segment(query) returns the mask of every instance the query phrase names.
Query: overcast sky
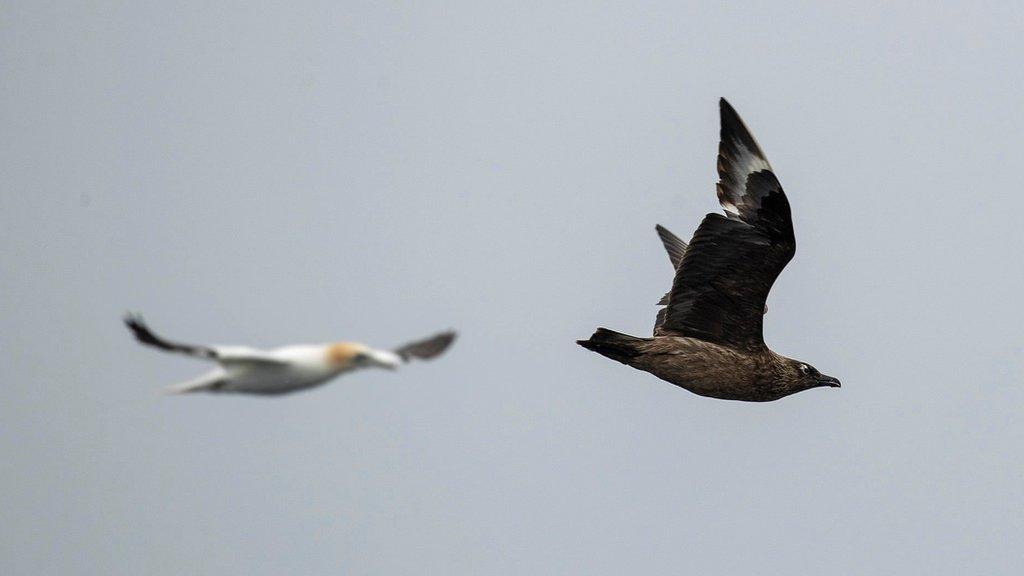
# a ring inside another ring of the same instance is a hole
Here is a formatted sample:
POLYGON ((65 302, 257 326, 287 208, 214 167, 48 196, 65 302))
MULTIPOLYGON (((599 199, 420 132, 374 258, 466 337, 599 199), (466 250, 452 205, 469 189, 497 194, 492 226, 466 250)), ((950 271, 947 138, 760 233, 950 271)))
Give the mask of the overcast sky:
POLYGON ((0 440, 0 574, 218 575, 1017 574, 1024 570, 1024 331, 1023 200, 1024 11, 1018 3, 790 5, 695 4, 290 2, 256 8, 247 2, 46 3, 14 0, 0 6, 0 440), (657 222, 687 238, 715 201, 718 97, 730 98, 765 150, 792 203, 799 250, 771 293, 764 336, 771 347, 842 379, 842 389, 817 389, 763 405, 705 399, 575 346, 598 325, 646 336, 673 272, 653 229, 657 222), (388 347, 453 326, 462 336, 447 356, 397 372, 362 372, 305 393, 272 399, 232 396, 162 397, 161 388, 207 369, 201 362, 138 347, 119 321, 124 310, 141 310, 157 332, 185 341, 263 346, 351 339, 388 347))

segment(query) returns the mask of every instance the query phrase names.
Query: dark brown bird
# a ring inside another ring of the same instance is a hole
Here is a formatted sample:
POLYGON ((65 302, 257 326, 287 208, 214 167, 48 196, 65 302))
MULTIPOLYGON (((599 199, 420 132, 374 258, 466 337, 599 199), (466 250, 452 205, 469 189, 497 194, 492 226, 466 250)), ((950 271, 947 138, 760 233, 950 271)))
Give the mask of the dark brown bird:
POLYGON ((578 341, 579 345, 703 396, 744 401, 770 401, 814 387, 840 387, 840 380, 822 374, 810 364, 775 354, 763 341, 762 326, 767 296, 778 275, 795 254, 795 240, 789 203, 763 152, 731 105, 722 98, 720 102, 721 127, 718 160, 718 197, 726 215, 707 214, 688 245, 661 227, 657 228, 676 270, 672 288, 662 303, 668 305, 658 313, 653 338, 639 338, 599 327, 589 339, 578 341))

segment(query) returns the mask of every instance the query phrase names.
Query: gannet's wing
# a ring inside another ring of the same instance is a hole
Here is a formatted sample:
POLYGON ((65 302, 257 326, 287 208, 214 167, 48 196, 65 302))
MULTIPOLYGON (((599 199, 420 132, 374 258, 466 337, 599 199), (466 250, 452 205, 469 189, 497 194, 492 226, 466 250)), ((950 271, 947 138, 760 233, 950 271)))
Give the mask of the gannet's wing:
POLYGON ((287 360, 281 359, 266 351, 248 347, 240 346, 217 346, 212 348, 216 354, 216 359, 224 365, 237 364, 259 364, 269 366, 285 366, 290 364, 287 360))
POLYGON ((229 379, 223 368, 218 367, 213 371, 190 380, 169 386, 163 391, 167 394, 182 394, 206 391, 216 391, 229 379))
POLYGON ((125 324, 132 332, 139 343, 167 351, 181 353, 191 356, 213 360, 217 360, 217 353, 212 347, 180 343, 167 340, 157 335, 148 328, 140 314, 127 314, 124 319, 125 324))
POLYGON ((436 357, 445 351, 452 343, 456 337, 456 332, 452 331, 447 331, 423 340, 416 341, 397 348, 393 351, 404 361, 407 362, 413 359, 430 359, 436 357))
POLYGON ((256 363, 260 364, 287 365, 286 361, 277 358, 267 352, 248 347, 236 346, 209 346, 188 344, 167 340, 155 334, 146 324, 140 314, 128 314, 125 318, 125 323, 140 343, 167 351, 181 353, 190 356, 212 360, 225 364, 256 363))

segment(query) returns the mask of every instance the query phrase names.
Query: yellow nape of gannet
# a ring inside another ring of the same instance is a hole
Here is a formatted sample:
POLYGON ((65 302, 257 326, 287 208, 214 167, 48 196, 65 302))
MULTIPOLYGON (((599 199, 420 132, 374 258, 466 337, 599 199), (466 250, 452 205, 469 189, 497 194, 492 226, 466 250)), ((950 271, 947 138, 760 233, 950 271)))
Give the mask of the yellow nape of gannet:
POLYGON ((277 395, 313 387, 324 383, 343 373, 362 368, 377 367, 392 370, 414 359, 429 359, 439 356, 452 344, 457 334, 453 331, 443 332, 428 338, 410 343, 393 350, 374 349, 358 342, 344 342, 309 345, 293 345, 265 351, 241 346, 207 346, 186 344, 169 341, 152 333, 139 314, 127 314, 124 322, 140 343, 170 352, 175 352, 216 362, 217 368, 194 379, 171 386, 166 391, 173 394, 197 392, 230 392, 266 395, 277 395))

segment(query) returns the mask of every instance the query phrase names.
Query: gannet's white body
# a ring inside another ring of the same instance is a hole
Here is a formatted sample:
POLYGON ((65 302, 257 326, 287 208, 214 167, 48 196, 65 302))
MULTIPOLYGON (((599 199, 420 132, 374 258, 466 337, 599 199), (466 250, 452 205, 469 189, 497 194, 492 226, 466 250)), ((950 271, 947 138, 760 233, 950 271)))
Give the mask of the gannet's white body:
POLYGON ((359 344, 342 343, 315 345, 293 345, 266 351, 243 347, 213 347, 219 367, 193 380, 169 387, 168 392, 181 393, 205 390, 224 392, 240 392, 258 394, 278 394, 313 387, 342 374, 359 368, 372 366, 393 369, 402 364, 402 359, 394 351, 374 350, 359 344))
POLYGON ((127 316, 125 321, 139 342, 165 350, 214 361, 218 364, 217 368, 195 379, 171 386, 166 390, 170 393, 211 392, 232 392, 267 395, 281 394, 309 388, 322 384, 346 372, 369 367, 394 369, 414 358, 425 359, 436 357, 446 350, 455 338, 455 332, 447 332, 391 350, 377 350, 360 343, 348 342, 308 345, 292 345, 266 351, 240 346, 198 346, 171 342, 155 335, 145 324, 140 316, 127 316))

